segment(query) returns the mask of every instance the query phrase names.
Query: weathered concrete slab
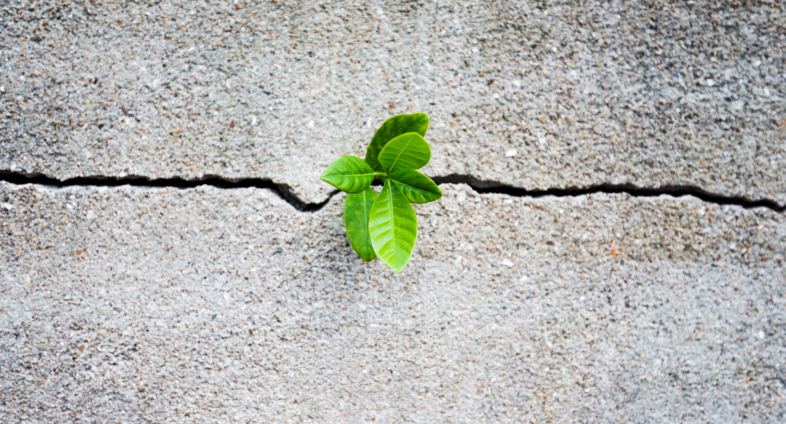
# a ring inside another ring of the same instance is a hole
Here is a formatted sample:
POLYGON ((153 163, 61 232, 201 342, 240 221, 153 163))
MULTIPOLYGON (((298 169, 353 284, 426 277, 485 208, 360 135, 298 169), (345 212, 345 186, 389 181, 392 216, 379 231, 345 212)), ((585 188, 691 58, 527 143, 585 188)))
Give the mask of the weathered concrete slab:
POLYGON ((318 181, 319 172, 340 155, 362 153, 375 128, 390 114, 417 111, 430 113, 433 124, 429 134, 435 153, 428 173, 439 176, 459 174, 535 190, 611 183, 653 187, 689 185, 720 194, 786 202, 785 106, 783 37, 786 15, 783 2, 575 2, 498 1, 490 2, 212 2, 180 0, 150 4, 106 1, 81 5, 47 1, 9 1, 2 4, 0 79, 3 119, 0 123, 0 169, 42 173, 59 178, 91 175, 199 178, 208 175, 267 178, 289 185, 300 198, 313 203, 325 199, 330 187, 318 181))
POLYGON ((302 421, 529 422, 783 422, 785 417, 786 295, 784 268, 786 216, 764 209, 749 210, 705 203, 689 197, 633 198, 623 194, 531 199, 476 194, 464 185, 442 187, 446 195, 441 201, 417 207, 421 230, 412 263, 398 276, 379 263, 362 264, 344 238, 340 195, 318 213, 298 213, 268 190, 168 189, 57 189, 0 184, 0 422, 129 421, 136 422, 203 421, 302 421))

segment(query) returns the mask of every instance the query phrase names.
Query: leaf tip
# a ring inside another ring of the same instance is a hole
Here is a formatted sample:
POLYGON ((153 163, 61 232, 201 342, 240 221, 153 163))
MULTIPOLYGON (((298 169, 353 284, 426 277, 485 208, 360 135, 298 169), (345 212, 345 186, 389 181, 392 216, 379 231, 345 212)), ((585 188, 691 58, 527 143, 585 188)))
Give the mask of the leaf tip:
POLYGON ((386 264, 396 273, 401 273, 403 270, 409 263, 411 258, 407 258, 403 263, 397 264, 396 263, 394 267, 392 264, 386 264))

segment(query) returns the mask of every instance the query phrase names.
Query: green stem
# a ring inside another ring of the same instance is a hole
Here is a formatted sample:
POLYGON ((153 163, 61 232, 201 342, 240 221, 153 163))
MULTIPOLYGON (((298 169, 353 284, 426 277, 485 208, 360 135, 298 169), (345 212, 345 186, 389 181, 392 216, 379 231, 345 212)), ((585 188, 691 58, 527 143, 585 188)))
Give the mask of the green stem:
POLYGON ((375 172, 374 174, 374 178, 384 179, 389 178, 389 175, 387 173, 383 172, 375 172))

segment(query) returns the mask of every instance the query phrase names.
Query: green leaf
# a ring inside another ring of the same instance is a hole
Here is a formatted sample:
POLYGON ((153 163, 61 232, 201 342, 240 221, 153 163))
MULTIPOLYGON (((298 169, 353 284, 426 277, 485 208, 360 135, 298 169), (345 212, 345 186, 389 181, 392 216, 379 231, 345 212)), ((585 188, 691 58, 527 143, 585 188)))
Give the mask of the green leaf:
POLYGON ((429 162, 431 154, 430 147, 423 137, 416 133, 406 133, 391 140, 381 151, 378 158, 380 163, 385 171, 390 172, 406 169, 418 169, 423 167, 429 162))
POLYGON ((369 145, 366 153, 365 160, 376 172, 383 172, 384 170, 378 160, 379 154, 389 141, 405 133, 414 132, 419 134, 425 136, 429 123, 428 115, 422 113, 404 114, 394 116, 386 120, 376 132, 369 145))
POLYGON ((398 170, 390 173, 390 178, 410 202, 418 204, 426 203, 437 200, 442 197, 442 193, 438 186, 427 176, 415 170, 398 170))
POLYGON ((378 196, 371 187, 360 193, 348 194, 345 200, 344 209, 344 219, 348 237, 353 248, 364 261, 369 262, 376 258, 376 254, 372 246, 369 229, 369 222, 372 205, 378 196))
POLYGON ((343 156, 335 161, 321 174, 321 179, 339 189, 348 193, 360 193, 370 186, 374 178, 374 171, 368 164, 359 158, 354 156, 343 156))
POLYGON ((373 204, 369 224, 372 246, 381 260, 397 273, 401 271, 408 263, 417 237, 417 221, 415 213, 410 203, 401 191, 390 180, 386 180, 382 191, 373 204))

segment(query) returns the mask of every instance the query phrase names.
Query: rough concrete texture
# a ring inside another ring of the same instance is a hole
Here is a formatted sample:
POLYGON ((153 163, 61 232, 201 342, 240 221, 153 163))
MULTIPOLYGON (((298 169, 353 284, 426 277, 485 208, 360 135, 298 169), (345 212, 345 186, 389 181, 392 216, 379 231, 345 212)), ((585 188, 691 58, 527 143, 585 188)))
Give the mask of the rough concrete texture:
POLYGON ((457 174, 534 190, 604 184, 631 184, 642 187, 691 186, 722 195, 786 202, 786 94, 784 90, 785 2, 651 1, 646 2, 550 1, 445 2, 271 1, 64 2, 15 0, 0 4, 0 102, 0 168, 65 178, 91 175, 200 178, 208 174, 236 178, 260 177, 287 184, 305 202, 322 202, 331 189, 317 177, 336 156, 362 153, 375 128, 391 114, 422 111, 433 118, 428 137, 435 149, 429 175, 457 174))
POLYGON ((445 198, 417 208, 421 231, 412 262, 399 276, 378 262, 362 264, 346 241, 341 216, 342 195, 316 213, 299 213, 268 190, 85 188, 56 189, 0 183, 0 421, 5 422, 362 422, 722 422, 781 423, 786 419, 786 274, 786 216, 767 210, 708 204, 691 197, 634 198, 623 194, 531 199, 478 194, 463 185, 444 185, 445 198))

